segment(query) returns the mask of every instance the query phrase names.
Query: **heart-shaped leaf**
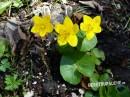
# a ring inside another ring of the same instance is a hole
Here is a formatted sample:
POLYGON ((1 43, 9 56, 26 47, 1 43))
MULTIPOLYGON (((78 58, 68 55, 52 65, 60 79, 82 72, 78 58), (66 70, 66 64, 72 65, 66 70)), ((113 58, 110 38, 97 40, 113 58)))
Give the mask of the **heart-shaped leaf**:
POLYGON ((105 60, 105 56, 104 52, 98 49, 99 48, 94 48, 92 51, 93 54, 98 58, 99 58, 104 61, 105 60))
POLYGON ((79 47, 78 45, 79 50, 84 52, 89 51, 95 47, 97 43, 97 39, 95 35, 94 38, 90 40, 87 40, 85 37, 83 40, 79 45, 79 47))
POLYGON ((74 85, 79 84, 82 76, 81 75, 77 70, 77 67, 74 60, 72 60, 74 59, 68 56, 63 56, 61 60, 61 61, 60 65, 61 63, 60 68, 60 72, 62 76, 65 81, 69 82, 69 83, 74 85))
POLYGON ((78 63, 76 63, 78 68, 77 68, 79 72, 83 74, 84 76, 91 77, 92 76, 95 69, 95 57, 88 55, 84 55, 84 56, 80 58, 77 62, 78 63))

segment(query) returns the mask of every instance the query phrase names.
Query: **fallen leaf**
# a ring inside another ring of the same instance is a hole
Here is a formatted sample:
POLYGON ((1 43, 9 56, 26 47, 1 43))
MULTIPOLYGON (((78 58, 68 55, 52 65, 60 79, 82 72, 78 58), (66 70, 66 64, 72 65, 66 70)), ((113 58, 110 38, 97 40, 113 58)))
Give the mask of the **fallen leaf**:
POLYGON ((102 6, 98 3, 95 1, 80 1, 78 2, 84 5, 88 6, 94 9, 98 8, 99 11, 103 11, 103 6, 102 6))

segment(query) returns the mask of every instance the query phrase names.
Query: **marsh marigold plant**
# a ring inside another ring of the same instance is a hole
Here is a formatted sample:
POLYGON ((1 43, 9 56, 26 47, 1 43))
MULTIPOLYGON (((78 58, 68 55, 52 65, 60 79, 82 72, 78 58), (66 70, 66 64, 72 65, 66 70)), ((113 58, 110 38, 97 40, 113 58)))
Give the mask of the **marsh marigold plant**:
POLYGON ((67 42, 70 46, 75 47, 76 47, 78 43, 78 39, 76 34, 79 32, 79 28, 77 24, 73 24, 71 20, 68 16, 66 16, 63 24, 58 23, 57 25, 56 23, 55 29, 58 34, 58 39, 57 40, 59 45, 62 46, 67 44, 67 42))
POLYGON ((91 16, 84 15, 83 17, 83 21, 80 25, 80 29, 86 33, 86 37, 89 41, 90 40, 94 37, 96 33, 100 33, 102 29, 101 28, 100 23, 101 25, 101 16, 97 16, 93 18, 89 17, 91 16))
POLYGON ((34 16, 33 18, 33 22, 34 24, 31 30, 31 32, 40 36, 43 37, 48 34, 48 33, 53 31, 53 25, 51 23, 50 16, 44 16, 42 17, 38 16, 34 16))

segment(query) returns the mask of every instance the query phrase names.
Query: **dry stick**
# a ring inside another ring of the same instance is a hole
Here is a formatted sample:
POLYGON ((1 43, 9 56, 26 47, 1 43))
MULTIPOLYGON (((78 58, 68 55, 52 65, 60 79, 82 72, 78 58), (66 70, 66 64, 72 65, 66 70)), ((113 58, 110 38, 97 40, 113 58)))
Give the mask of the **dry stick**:
POLYGON ((127 28, 130 21, 130 16, 124 27, 125 30, 127 28))
POLYGON ((12 5, 10 5, 9 10, 8 16, 10 17, 11 13, 11 9, 12 5))

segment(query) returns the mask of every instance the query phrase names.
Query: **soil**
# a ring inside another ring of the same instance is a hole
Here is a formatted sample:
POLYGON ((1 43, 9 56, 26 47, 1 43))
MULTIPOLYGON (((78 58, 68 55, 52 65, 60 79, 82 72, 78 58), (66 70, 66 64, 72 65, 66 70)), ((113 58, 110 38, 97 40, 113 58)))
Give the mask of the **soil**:
MULTIPOLYGON (((80 84, 76 86, 71 85, 64 81, 61 76, 60 73, 59 68, 59 64, 61 56, 57 50, 56 42, 54 39, 55 36, 50 35, 43 40, 29 33, 27 24, 28 25, 30 25, 30 21, 24 25, 20 25, 19 27, 23 33, 26 37, 27 38, 23 38, 24 36, 19 35, 19 39, 21 40, 17 41, 16 42, 14 38, 14 43, 12 44, 11 45, 13 49, 12 51, 15 57, 15 62, 13 62, 13 68, 14 66, 22 77, 24 79, 28 78, 25 85, 24 84, 24 88, 35 91, 35 96, 33 97, 72 97, 72 93, 74 93, 78 95, 78 97, 80 96, 79 89, 83 89, 84 90, 82 86, 80 84)), ((98 48, 102 49, 105 53, 106 59, 98 69, 102 71, 106 68, 112 69, 113 77, 116 80, 121 80, 126 82, 130 89, 130 34, 130 2, 126 0, 93 0, 96 2, 101 6, 99 7, 103 7, 103 8, 102 12, 98 7, 93 8, 89 7, 85 10, 92 16, 97 15, 101 15, 102 17, 102 26, 103 30, 102 33, 97 36, 99 41, 98 44, 98 48)), ((0 73, 0 90, 3 94, 4 96, 3 88, 4 90, 4 78, 6 74, 9 74, 9 72, 4 72, 6 73, 0 73)), ((22 19, 23 18, 21 13, 24 12, 25 8, 24 7, 20 9, 13 12, 15 13, 19 11, 18 16, 22 18, 21 19, 22 23, 28 20, 28 21, 32 20, 30 15, 26 20, 22 19)), ((7 19, 6 14, 0 17, 0 31, 5 30, 5 28, 2 28, 2 23, 7 22, 7 19)), ((18 94, 22 97, 24 95, 20 92, 24 89, 21 86, 17 92, 16 90, 16 94, 18 94)), ((86 6, 84 5, 79 3, 79 2, 75 0, 72 2, 76 2, 79 6, 86 6)), ((82 19, 78 20, 75 21, 79 22, 83 20, 82 19)), ((13 95, 12 92, 9 92, 10 95, 13 95)), ((67 3, 70 4, 72 3, 67 3)))

